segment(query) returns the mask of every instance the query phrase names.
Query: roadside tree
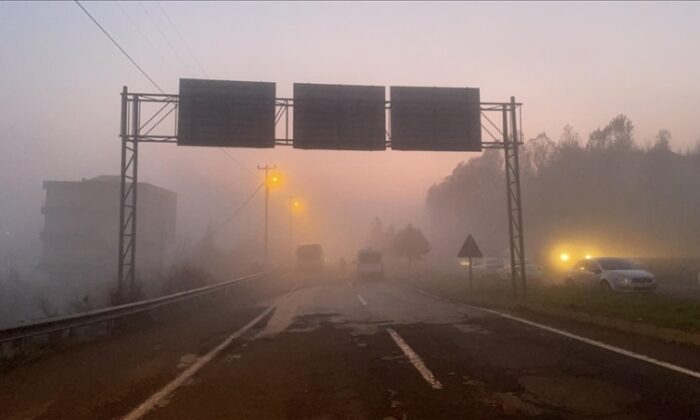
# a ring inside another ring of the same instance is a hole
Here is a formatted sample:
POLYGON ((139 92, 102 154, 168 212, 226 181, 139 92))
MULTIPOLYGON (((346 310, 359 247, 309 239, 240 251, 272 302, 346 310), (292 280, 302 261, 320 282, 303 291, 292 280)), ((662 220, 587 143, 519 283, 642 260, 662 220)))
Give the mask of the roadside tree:
POLYGON ((422 259, 423 256, 430 252, 431 248, 423 233, 418 229, 409 224, 405 228, 396 233, 393 244, 394 252, 397 256, 407 259, 410 270, 414 261, 422 259))

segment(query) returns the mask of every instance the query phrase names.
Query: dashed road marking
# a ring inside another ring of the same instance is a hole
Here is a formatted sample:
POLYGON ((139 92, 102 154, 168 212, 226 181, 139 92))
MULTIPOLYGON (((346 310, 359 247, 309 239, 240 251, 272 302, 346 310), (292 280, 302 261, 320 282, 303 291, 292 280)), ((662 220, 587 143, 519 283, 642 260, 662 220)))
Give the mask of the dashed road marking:
MULTIPOLYGON (((495 315, 553 333, 622 355, 631 358, 639 360, 670 370, 696 378, 700 380, 700 372, 634 352, 596 340, 574 334, 564 330, 559 329, 501 312, 472 305, 466 303, 458 302, 458 303, 473 309, 495 315)), ((445 301, 446 299, 418 288, 421 293, 439 300, 445 301)))
POLYGON ((439 390, 444 388, 440 381, 436 379, 432 372, 428 369, 420 357, 402 338, 396 331, 391 328, 387 328, 386 330, 390 335, 397 345, 403 352, 425 380, 432 388, 439 390))
POLYGON ((361 295, 357 294, 357 297, 360 302, 365 306, 369 305, 368 304, 363 298, 361 295))
POLYGON ((162 401, 166 401, 175 390, 184 384, 223 350, 235 339, 241 336, 273 311, 279 304, 283 298, 282 298, 240 329, 233 333, 217 346, 208 353, 198 359, 189 367, 173 380, 142 403, 123 418, 125 420, 136 420, 142 417, 155 407, 162 401))

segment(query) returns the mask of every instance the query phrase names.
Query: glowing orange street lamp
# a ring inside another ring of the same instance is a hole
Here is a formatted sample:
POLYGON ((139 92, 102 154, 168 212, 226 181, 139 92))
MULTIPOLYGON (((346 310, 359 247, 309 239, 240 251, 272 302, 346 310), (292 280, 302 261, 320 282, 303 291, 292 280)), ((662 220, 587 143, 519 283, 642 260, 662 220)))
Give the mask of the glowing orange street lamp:
POLYGON ((264 224, 264 265, 268 266, 268 253, 269 247, 268 243, 269 222, 268 224, 269 194, 270 187, 280 186, 282 178, 278 172, 270 172, 276 170, 276 165, 267 165, 256 167, 260 170, 264 170, 265 199, 264 224))
POLYGON ((275 188, 281 186, 281 185, 283 181, 283 177, 279 172, 275 171, 273 172, 271 171, 270 173, 266 175, 266 183, 269 188, 275 188))

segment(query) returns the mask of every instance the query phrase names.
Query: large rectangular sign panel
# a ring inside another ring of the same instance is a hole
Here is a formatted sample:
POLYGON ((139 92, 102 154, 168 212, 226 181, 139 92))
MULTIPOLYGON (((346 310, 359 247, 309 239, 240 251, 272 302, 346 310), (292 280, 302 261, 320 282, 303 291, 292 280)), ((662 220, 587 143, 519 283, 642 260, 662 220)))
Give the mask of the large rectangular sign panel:
POLYGON ((398 150, 451 151, 481 151, 481 133, 480 92, 478 88, 403 87, 392 86, 390 90, 391 110, 391 148, 398 150))
POLYGON ((268 148, 275 145, 275 83, 190 79, 180 79, 178 122, 178 145, 232 147, 268 148))
POLYGON ((386 150, 385 137, 385 87, 312 84, 304 84, 294 83, 293 137, 293 147, 304 149, 367 150, 386 150))

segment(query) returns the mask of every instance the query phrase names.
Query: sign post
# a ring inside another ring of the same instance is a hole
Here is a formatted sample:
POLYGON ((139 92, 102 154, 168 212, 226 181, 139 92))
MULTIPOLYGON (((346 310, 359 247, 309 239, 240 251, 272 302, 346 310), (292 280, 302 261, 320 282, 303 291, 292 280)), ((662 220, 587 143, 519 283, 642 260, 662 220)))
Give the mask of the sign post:
POLYGON ((473 286, 473 283, 472 278, 473 280, 472 273, 472 257, 469 257, 468 261, 469 267, 468 273, 469 277, 469 284, 470 290, 473 286))
POLYGON ((468 258, 469 267, 468 274, 469 285, 470 289, 473 287, 472 272, 472 258, 482 258, 483 254, 471 234, 469 234, 457 255, 458 258, 468 258))

